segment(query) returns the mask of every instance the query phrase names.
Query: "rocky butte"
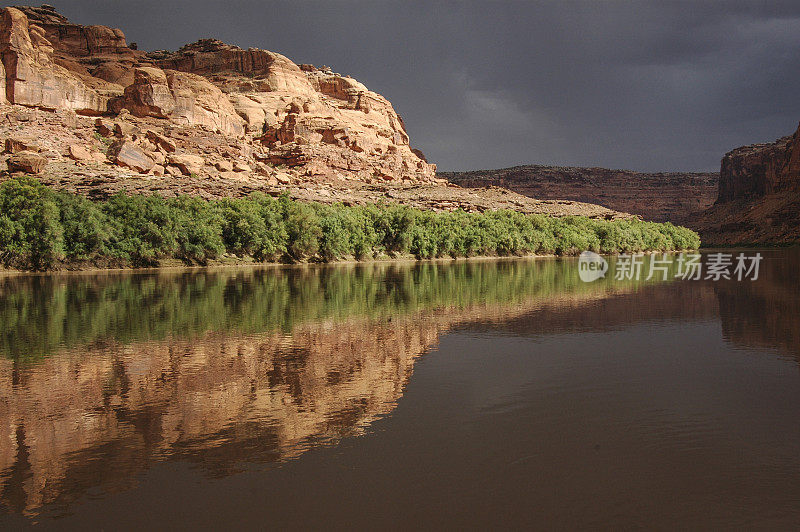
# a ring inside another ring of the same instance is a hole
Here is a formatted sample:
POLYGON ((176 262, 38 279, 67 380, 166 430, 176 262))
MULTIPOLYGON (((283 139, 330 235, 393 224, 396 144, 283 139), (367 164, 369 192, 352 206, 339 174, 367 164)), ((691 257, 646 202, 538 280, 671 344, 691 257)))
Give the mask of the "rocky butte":
POLYGON ((436 210, 465 209, 472 212, 501 208, 555 215, 578 214, 609 219, 623 215, 607 208, 573 201, 536 200, 493 186, 477 192, 449 185, 435 175, 436 166, 427 162, 422 152, 413 148, 402 119, 387 99, 350 77, 335 73, 329 68, 295 63, 281 54, 259 49, 244 49, 206 38, 175 51, 144 52, 128 42, 121 29, 73 24, 49 6, 13 7, 0 10, 0 139, 4 140, 7 169, 0 181, 15 171, 35 174, 48 185, 98 198, 120 191, 171 195, 190 194, 208 198, 243 196, 258 189, 273 195, 287 192, 296 199, 357 204, 380 201, 396 202, 436 210))
POLYGON ((722 160, 717 201, 707 210, 688 218, 687 224, 700 233, 706 244, 751 244, 755 243, 788 244, 800 241, 800 127, 793 135, 787 136, 770 143, 756 144, 738 148, 726 154, 722 160))

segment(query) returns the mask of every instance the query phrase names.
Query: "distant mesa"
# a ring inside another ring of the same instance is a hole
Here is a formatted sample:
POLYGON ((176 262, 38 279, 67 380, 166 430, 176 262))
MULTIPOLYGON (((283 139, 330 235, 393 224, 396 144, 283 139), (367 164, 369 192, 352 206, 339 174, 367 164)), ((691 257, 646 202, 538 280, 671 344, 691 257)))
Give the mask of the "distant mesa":
POLYGON ((493 170, 462 172, 439 172, 439 176, 463 187, 504 187, 524 195, 545 200, 571 200, 595 204, 640 216, 645 220, 681 224, 699 232, 704 245, 792 244, 800 242, 800 129, 793 134, 769 143, 749 145, 732 150, 722 158, 720 173, 646 173, 609 169, 532 165, 493 170))
POLYGON ((536 165, 528 165, 501 169, 464 172, 440 172, 438 175, 457 185, 465 187, 497 186, 504 187, 524 195, 549 200, 563 199, 597 204, 611 209, 637 215, 648 221, 681 223, 689 214, 709 208, 716 200, 719 173, 647 173, 624 170, 536 165))

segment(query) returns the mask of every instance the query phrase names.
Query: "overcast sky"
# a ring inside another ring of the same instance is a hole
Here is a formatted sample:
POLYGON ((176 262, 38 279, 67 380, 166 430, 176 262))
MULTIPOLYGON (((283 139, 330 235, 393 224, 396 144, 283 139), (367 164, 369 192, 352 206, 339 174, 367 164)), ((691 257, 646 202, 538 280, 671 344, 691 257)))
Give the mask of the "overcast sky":
POLYGON ((245 47, 253 46, 283 53, 295 62, 329 66, 360 81, 389 99, 404 119, 413 143, 443 170, 485 169, 533 163, 606 167, 653 171, 718 170, 721 155, 739 145, 768 141, 794 132, 800 118, 800 2, 663 2, 419 2, 278 2, 247 0, 49 0, 75 23, 117 26, 143 50, 172 49, 204 37, 214 37, 245 47))

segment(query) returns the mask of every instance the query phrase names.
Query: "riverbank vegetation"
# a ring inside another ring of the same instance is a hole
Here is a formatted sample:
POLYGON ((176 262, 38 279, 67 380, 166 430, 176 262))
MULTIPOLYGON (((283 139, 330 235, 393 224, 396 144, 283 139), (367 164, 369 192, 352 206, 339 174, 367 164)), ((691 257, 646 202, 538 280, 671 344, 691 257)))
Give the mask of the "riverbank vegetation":
POLYGON ((275 198, 257 193, 242 199, 206 200, 189 196, 167 199, 157 196, 119 194, 99 202, 46 187, 31 177, 12 178, 0 185, 0 263, 3 267, 28 270, 47 270, 70 266, 145 267, 158 266, 163 260, 178 259, 188 265, 203 265, 229 256, 263 262, 330 262, 347 259, 366 260, 382 257, 412 256, 421 259, 443 257, 508 256, 538 254, 574 255, 585 250, 607 253, 693 249, 700 247, 699 235, 683 227, 637 220, 597 220, 575 216, 559 218, 506 211, 471 213, 461 211, 436 213, 393 204, 361 206, 330 205, 296 202, 285 196, 275 198))

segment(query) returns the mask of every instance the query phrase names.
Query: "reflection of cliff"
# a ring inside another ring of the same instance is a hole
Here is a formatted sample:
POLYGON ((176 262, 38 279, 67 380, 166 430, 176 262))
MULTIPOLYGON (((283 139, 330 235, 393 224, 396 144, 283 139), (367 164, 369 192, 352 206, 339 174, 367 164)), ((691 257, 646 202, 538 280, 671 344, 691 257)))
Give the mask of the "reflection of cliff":
POLYGON ((8 360, 1 361, 0 456, 4 502, 13 511, 29 511, 49 503, 66 502, 92 485, 108 483, 112 488, 151 462, 166 459, 200 460, 213 472, 224 473, 241 460, 270 462, 289 458, 303 452, 309 445, 361 433, 370 422, 392 410, 412 370, 415 358, 438 339, 437 323, 408 322, 391 324, 320 324, 304 327, 291 337, 277 336, 211 335, 196 342, 174 339, 130 346, 108 345, 49 357, 33 368, 8 360))
POLYGON ((618 293, 609 293, 607 297, 536 309, 497 325, 495 327, 522 335, 557 334, 590 331, 606 331, 613 328, 619 328, 650 321, 695 321, 717 318, 717 300, 709 283, 686 282, 647 286, 635 291, 626 291, 618 293))
MULTIPOLYGON (((479 320, 497 323, 538 308, 576 306, 605 296, 604 288, 592 291, 539 298, 527 293, 523 300, 492 303, 464 302, 464 292, 451 290, 435 309, 383 317, 326 318, 296 325, 289 335, 277 331, 264 333, 210 332, 195 338, 180 333, 163 339, 126 343, 115 340, 98 340, 87 346, 66 348, 33 362, 0 359, 0 500, 13 512, 37 513, 44 505, 57 510, 98 485, 110 490, 125 488, 136 473, 159 461, 182 460, 199 463, 212 474, 227 474, 244 462, 275 462, 298 456, 310 447, 361 434, 373 421, 392 412, 403 393, 417 357, 436 344, 440 334, 462 323, 479 320)), ((447 268, 438 268, 437 277, 446 277, 447 268)), ((483 286, 478 275, 470 281, 483 286)))
POLYGON ((747 348, 777 349, 800 360, 800 276, 796 268, 800 254, 800 250, 762 251, 764 256, 758 281, 705 281, 661 284, 642 287, 638 290, 613 294, 593 300, 536 309, 494 325, 494 327, 527 335, 570 333, 586 331, 603 331, 616 327, 623 327, 645 322, 720 320, 724 340, 734 345, 747 348))
POLYGON ((714 287, 719 303, 719 313, 724 337, 733 343, 744 347, 763 348, 778 348, 784 353, 794 357, 800 362, 800 276, 796 266, 800 257, 800 251, 795 249, 782 252, 796 260, 770 260, 770 252, 764 252, 767 257, 762 266, 762 272, 759 280, 755 282, 737 282, 715 283, 714 287))

